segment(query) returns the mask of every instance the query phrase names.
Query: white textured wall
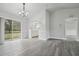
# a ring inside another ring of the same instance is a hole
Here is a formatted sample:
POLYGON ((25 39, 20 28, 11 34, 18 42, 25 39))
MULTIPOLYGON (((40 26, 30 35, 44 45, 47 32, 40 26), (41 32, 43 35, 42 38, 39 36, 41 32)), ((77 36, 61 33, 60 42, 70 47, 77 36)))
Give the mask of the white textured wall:
POLYGON ((50 31, 51 25, 50 27, 51 23, 49 22, 51 22, 50 18, 51 20, 51 14, 47 9, 45 13, 46 27, 46 38, 50 38, 50 31))
POLYGON ((51 18, 51 22, 49 23, 51 23, 50 27, 51 25, 50 32, 51 35, 49 36, 51 37, 64 38, 65 37, 64 33, 65 35, 64 30, 64 23, 65 25, 64 20, 65 20, 71 15, 73 15, 77 17, 79 17, 79 8, 75 8, 73 9, 63 9, 55 11, 54 13, 52 12, 51 18))
POLYGON ((1 43, 1 18, 0 20, 0 45, 1 43))
POLYGON ((4 29, 5 19, 4 18, 0 18, 0 44, 3 44, 4 40, 4 34, 5 30, 4 32, 5 27, 4 29))
POLYGON ((21 26, 22 34, 22 39, 28 39, 29 37, 29 20, 28 19, 23 19, 25 20, 22 20, 21 24, 22 22, 21 26))
POLYGON ((42 11, 40 14, 40 19, 39 17, 40 22, 40 26, 39 37, 40 39, 45 40, 47 39, 46 34, 46 18, 44 17, 46 17, 45 13, 46 15, 45 11, 42 11))

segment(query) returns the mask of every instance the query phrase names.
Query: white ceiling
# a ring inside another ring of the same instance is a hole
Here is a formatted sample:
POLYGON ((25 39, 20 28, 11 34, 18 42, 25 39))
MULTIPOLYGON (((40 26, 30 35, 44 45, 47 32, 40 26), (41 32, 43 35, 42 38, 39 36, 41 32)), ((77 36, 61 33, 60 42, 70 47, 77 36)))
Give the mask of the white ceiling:
MULTIPOLYGON (((74 7, 78 8, 79 6, 79 4, 77 3, 29 3, 27 4, 26 5, 26 9, 28 9, 30 13, 28 17, 31 17, 35 15, 39 12, 44 9, 48 9, 50 11, 59 10, 57 9, 66 8, 74 8, 74 7)), ((20 17, 17 12, 21 10, 20 9, 21 3, 0 3, 0 11, 1 11, 12 14, 16 15, 20 17)))
POLYGON ((52 3, 54 4, 49 4, 47 5, 47 9, 50 11, 55 11, 60 9, 73 8, 79 8, 79 3, 52 3))

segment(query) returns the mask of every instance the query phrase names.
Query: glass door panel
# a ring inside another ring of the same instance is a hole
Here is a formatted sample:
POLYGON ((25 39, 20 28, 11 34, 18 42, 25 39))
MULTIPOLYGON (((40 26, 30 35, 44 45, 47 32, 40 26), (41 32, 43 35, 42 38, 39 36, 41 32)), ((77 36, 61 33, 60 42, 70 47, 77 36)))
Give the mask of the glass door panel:
POLYGON ((13 30, 12 35, 12 39, 20 39, 21 37, 21 23, 16 21, 11 22, 13 23, 12 28, 12 32, 13 30))
POLYGON ((5 20, 5 40, 11 40, 12 38, 12 20, 7 20, 9 19, 5 20))

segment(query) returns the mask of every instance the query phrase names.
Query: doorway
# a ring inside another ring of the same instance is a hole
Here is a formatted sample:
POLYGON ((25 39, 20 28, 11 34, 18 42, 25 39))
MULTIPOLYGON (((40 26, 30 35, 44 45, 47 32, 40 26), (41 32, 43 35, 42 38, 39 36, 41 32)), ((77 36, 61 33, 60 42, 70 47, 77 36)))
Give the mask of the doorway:
POLYGON ((33 21, 30 26, 29 33, 29 37, 32 38, 39 38, 39 34, 40 26, 39 21, 33 21))

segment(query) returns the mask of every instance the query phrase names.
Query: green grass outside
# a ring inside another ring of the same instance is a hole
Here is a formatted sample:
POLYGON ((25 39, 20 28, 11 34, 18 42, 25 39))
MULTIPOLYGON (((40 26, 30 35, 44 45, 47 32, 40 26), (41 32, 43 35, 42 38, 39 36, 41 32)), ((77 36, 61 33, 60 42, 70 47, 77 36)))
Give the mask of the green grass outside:
POLYGON ((21 33, 18 31, 14 31, 12 36, 12 33, 5 33, 5 40, 13 40, 17 38, 20 38, 21 37, 21 33))

